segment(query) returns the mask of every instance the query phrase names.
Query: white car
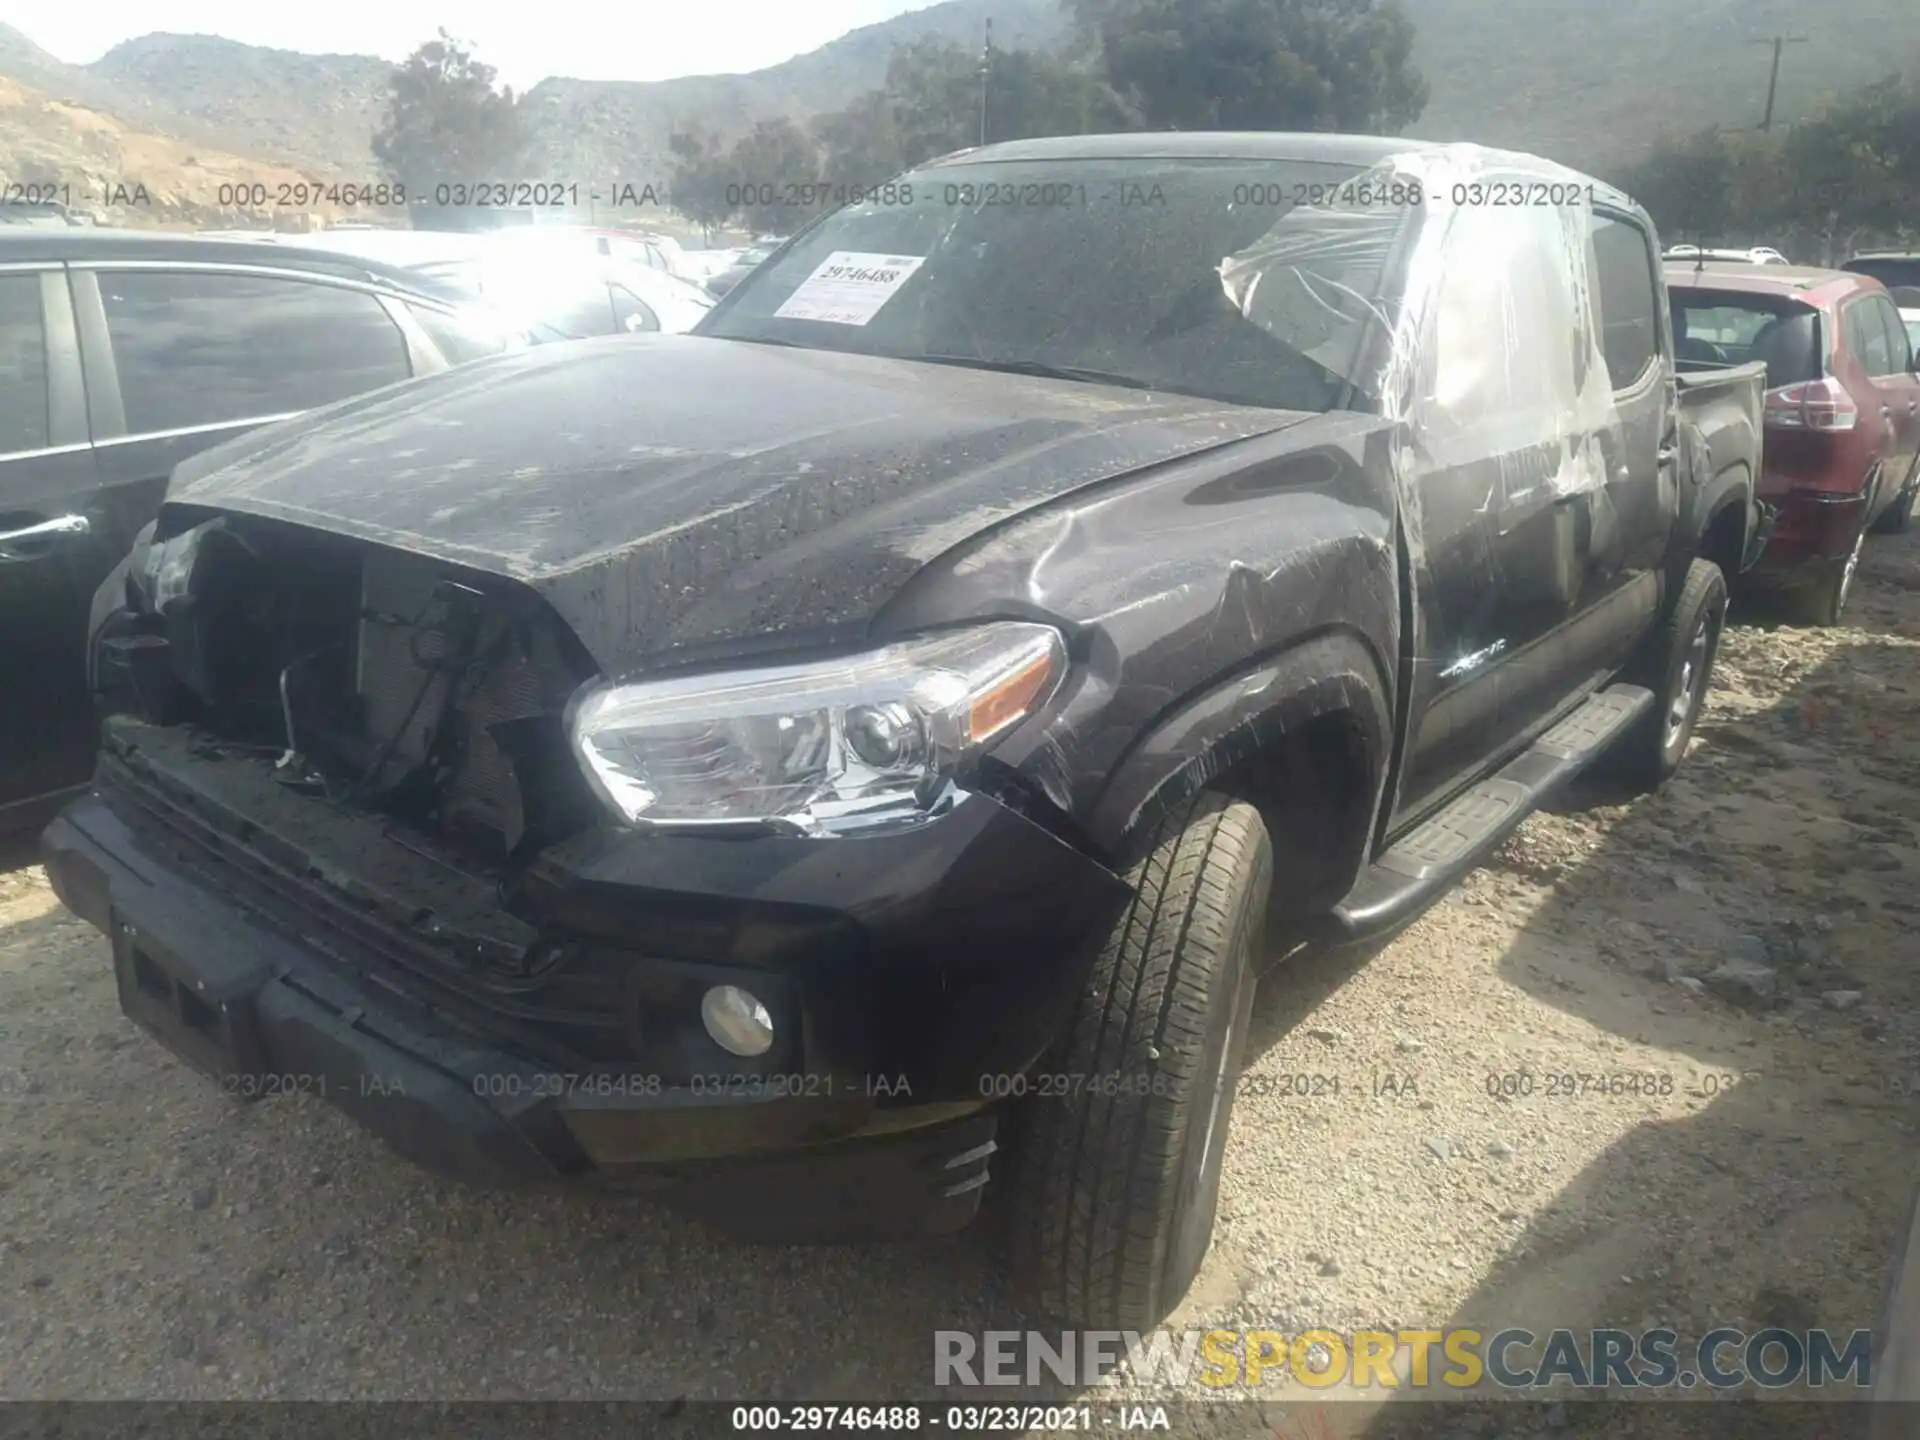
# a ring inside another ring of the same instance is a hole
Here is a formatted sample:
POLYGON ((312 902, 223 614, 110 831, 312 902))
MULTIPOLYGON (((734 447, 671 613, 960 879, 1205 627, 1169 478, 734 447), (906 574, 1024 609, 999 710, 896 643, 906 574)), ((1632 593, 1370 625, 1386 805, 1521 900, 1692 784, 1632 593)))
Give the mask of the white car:
POLYGON ((1678 245, 1667 248, 1662 257, 1667 260, 1703 260, 1758 264, 1788 264, 1787 258, 1779 251, 1770 247, 1753 247, 1746 249, 1711 248, 1705 249, 1691 245, 1678 245))
POLYGON ((675 273, 697 284, 701 285, 732 266, 743 251, 739 247, 690 250, 682 249, 677 257, 678 263, 675 273))
POLYGON ((478 233, 371 229, 340 229, 274 237, 305 250, 319 250, 396 265, 471 292, 513 327, 547 339, 580 338, 631 331, 684 333, 700 320, 715 302, 701 288, 636 260, 602 253, 592 233, 567 227, 526 226, 478 233))

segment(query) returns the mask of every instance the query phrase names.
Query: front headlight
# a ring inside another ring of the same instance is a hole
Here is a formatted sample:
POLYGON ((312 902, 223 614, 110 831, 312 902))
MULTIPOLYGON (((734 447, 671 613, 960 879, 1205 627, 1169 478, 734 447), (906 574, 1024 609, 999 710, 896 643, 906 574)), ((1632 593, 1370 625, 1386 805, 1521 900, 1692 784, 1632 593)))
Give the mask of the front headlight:
POLYGON ((626 684, 598 684, 575 700, 569 725, 571 742, 593 788, 616 813, 630 823, 676 827, 763 825, 816 835, 915 821, 937 812, 962 764, 1048 701, 1066 671, 1066 650, 1060 633, 1043 624, 999 623, 905 642, 844 659, 626 684))

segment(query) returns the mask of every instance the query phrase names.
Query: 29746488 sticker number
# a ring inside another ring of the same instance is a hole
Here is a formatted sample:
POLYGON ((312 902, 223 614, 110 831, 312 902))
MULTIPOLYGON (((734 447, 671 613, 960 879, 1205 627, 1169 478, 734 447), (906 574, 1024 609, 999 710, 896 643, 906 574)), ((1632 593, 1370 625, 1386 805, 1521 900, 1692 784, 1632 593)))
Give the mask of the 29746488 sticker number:
MULTIPOLYGON (((1089 1433, 1108 1428, 1105 1417, 1089 1405, 955 1405, 940 1407, 914 1404, 842 1405, 803 1404, 799 1405, 740 1405, 731 1409, 731 1427, 735 1432, 809 1433, 911 1433, 927 1431, 964 1434, 993 1433, 1089 1433)), ((1149 1419, 1142 1427, 1124 1424, 1121 1428, 1156 1428, 1149 1419)))
POLYGON ((852 1431, 869 1431, 878 1433, 919 1431, 927 1427, 927 1415, 919 1405, 743 1405, 734 1407, 731 1413, 731 1427, 734 1431, 846 1433, 852 1431))

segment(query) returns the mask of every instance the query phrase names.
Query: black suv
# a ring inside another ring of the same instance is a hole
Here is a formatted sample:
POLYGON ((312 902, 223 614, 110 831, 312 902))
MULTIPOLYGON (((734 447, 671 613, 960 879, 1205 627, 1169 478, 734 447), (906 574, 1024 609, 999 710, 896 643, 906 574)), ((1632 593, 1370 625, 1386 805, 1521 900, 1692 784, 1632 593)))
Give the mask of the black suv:
POLYGON ((1839 268, 1849 272, 1865 275, 1880 281, 1889 291, 1896 305, 1901 308, 1920 308, 1920 252, 1910 251, 1859 252, 1839 268))
POLYGON ((83 783, 91 767, 94 736, 85 675, 84 644, 90 600, 100 582, 158 510, 170 470, 181 459, 256 426, 502 349, 508 339, 470 321, 457 292, 382 265, 304 251, 277 243, 235 243, 178 235, 25 225, 0 228, 0 677, 0 832, 43 820, 57 794, 83 783))

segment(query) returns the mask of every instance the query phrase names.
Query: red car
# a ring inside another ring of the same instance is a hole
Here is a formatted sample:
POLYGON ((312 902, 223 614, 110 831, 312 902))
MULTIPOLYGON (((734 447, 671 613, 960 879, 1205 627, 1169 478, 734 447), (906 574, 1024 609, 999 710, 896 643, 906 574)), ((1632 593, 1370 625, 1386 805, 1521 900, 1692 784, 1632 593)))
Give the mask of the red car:
POLYGON ((1771 539, 1745 582, 1785 590, 1803 619, 1822 626, 1839 623, 1868 530, 1895 531, 1908 526, 1920 480, 1920 372, 1900 314, 1882 283, 1865 275, 1801 267, 1672 263, 1666 266, 1676 350, 1680 363, 1719 366, 1763 359, 1768 371, 1761 499, 1777 508, 1771 539))

